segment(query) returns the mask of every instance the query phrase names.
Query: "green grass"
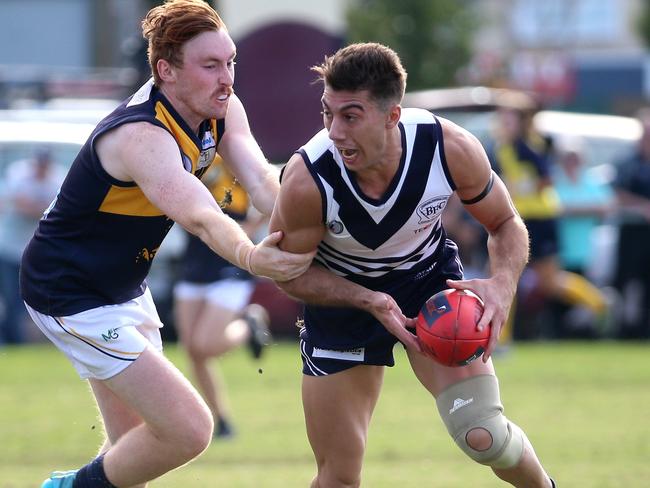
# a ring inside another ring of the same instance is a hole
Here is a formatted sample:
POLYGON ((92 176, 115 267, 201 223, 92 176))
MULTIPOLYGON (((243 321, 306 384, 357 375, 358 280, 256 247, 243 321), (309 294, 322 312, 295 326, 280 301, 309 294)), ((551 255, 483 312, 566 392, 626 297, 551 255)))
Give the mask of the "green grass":
MULTIPOLYGON (((545 466, 564 488, 647 488, 650 477, 650 368, 648 364, 648 344, 595 342, 517 344, 509 353, 496 359, 506 414, 525 429, 545 466)), ((300 400, 299 357, 295 343, 277 344, 261 364, 263 375, 242 350, 232 353, 222 361, 238 435, 233 441, 215 443, 196 461, 149 484, 154 488, 176 487, 281 488, 307 487, 315 469, 305 435, 300 400)), ((87 462, 101 443, 101 427, 88 387, 78 377, 63 355, 47 344, 0 349, 0 488, 35 488, 52 469, 72 469, 87 462)), ((488 469, 470 462, 453 444, 440 421, 433 400, 417 383, 400 348, 396 348, 397 367, 387 370, 384 389, 371 426, 363 476, 363 486, 372 488, 459 487, 487 488, 503 486, 488 469)), ((184 358, 173 345, 167 345, 167 355, 183 370, 187 370, 184 358)))

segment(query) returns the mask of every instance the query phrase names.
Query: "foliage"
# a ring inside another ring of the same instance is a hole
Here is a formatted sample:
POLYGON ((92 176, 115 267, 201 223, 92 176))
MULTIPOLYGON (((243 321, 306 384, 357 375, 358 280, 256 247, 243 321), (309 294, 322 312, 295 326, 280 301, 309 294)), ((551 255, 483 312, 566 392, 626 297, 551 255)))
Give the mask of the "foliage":
POLYGON ((637 30, 642 40, 646 47, 650 47, 650 3, 648 0, 640 2, 640 10, 641 8, 640 14, 637 20, 637 30))
POLYGON ((469 62, 471 33, 476 25, 476 20, 466 0, 352 0, 347 13, 349 42, 379 42, 389 46, 399 54, 408 73, 408 89, 413 90, 447 86, 454 84, 456 73, 469 62))

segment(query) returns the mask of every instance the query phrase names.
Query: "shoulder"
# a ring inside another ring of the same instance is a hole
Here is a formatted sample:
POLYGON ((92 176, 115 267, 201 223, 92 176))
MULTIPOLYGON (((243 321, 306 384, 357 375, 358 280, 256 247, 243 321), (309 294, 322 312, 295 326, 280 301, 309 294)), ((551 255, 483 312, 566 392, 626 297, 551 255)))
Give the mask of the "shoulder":
POLYGON ((285 193, 290 192, 291 199, 294 201, 299 201, 303 202, 303 199, 311 199, 319 195, 318 189, 304 158, 302 154, 298 152, 293 155, 285 166, 282 171, 281 190, 285 193))
POLYGON ((334 148, 334 144, 329 137, 326 129, 322 129, 317 133, 306 143, 299 149, 298 153, 304 165, 305 162, 310 163, 314 163, 324 155, 329 152, 334 148))
POLYGON ((284 168, 280 192, 274 208, 270 223, 270 230, 282 230, 284 234, 283 245, 285 249, 290 249, 295 252, 304 252, 314 250, 323 235, 323 202, 318 188, 308 169, 302 156, 296 152, 284 168))
POLYGON ((445 158, 454 183, 461 198, 469 198, 462 189, 468 188, 470 194, 483 188, 490 177, 491 171, 491 166, 485 151, 478 138, 465 129, 447 119, 439 118, 443 134, 445 158))
POLYGON ((180 154, 177 143, 171 134, 163 128, 148 122, 138 121, 123 124, 101 135, 95 142, 95 150, 104 169, 111 176, 122 181, 132 181, 135 173, 139 171, 139 167, 154 160, 163 163, 177 155, 180 159, 180 154))
POLYGON ((432 113, 426 110, 417 108, 403 108, 401 112, 400 121, 403 125, 430 124, 435 123, 436 119, 432 113))
POLYGON ((122 124, 101 135, 99 140, 99 144, 104 145, 115 145, 123 150, 130 150, 137 149, 139 151, 158 146, 160 144, 167 144, 174 143, 174 139, 170 132, 159 126, 146 121, 136 121, 122 124))

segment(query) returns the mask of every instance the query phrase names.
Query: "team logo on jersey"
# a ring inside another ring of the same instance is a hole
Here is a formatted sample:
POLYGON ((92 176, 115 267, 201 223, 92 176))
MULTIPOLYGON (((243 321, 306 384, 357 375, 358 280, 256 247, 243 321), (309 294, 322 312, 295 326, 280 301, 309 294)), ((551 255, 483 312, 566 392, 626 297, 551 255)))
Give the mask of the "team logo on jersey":
POLYGON ((342 222, 335 220, 328 223, 328 228, 332 233, 337 235, 342 233, 344 229, 342 222))
POLYGON ((205 131, 202 142, 202 150, 199 157, 198 169, 205 167, 210 165, 214 159, 216 154, 216 144, 212 135, 212 131, 205 131))
POLYGON ((430 222, 440 215, 446 206, 447 201, 447 197, 437 196, 426 201, 420 205, 417 209, 417 214, 419 218, 419 224, 430 222))

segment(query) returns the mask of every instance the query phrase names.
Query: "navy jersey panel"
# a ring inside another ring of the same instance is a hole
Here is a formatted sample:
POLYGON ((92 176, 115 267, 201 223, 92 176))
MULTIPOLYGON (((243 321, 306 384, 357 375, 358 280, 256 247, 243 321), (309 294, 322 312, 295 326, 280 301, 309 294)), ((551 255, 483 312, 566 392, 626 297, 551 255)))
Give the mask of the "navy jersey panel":
POLYGON ((200 177, 215 158, 217 145, 221 134, 217 133, 218 121, 204 121, 198 135, 190 130, 163 95, 149 81, 133 97, 129 98, 99 123, 77 156, 55 199, 40 221, 34 237, 26 248, 22 259, 20 282, 23 299, 32 307, 42 313, 54 316, 65 316, 100 306, 122 303, 143 294, 146 286, 145 279, 157 251, 173 222, 150 202, 134 182, 123 182, 113 179, 103 168, 95 150, 95 141, 103 134, 125 123, 145 121, 165 129, 176 139, 184 168, 200 177))
POLYGON ((187 282, 204 284, 231 278, 242 280, 248 280, 253 279, 251 275, 242 269, 234 265, 211 250, 205 243, 195 236, 189 235, 181 272, 181 280, 187 282))
MULTIPOLYGON (((373 280, 348 277, 350 279, 372 290, 384 292, 392 296, 407 317, 416 317, 420 309, 432 295, 447 288, 446 279, 462 280, 463 270, 458 256, 457 245, 447 238, 445 244, 436 255, 408 271, 394 272, 383 280, 373 280)), ((311 346, 339 350, 360 347, 371 348, 388 343, 393 344, 398 340, 384 328, 371 314, 355 308, 329 307, 305 305, 304 317, 307 340, 311 346)))

